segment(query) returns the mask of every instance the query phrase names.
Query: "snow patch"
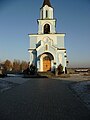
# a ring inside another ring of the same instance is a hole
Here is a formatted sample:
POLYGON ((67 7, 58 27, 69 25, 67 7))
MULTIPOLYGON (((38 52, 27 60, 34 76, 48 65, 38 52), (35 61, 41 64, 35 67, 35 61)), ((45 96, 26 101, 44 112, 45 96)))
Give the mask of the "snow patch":
POLYGON ((90 81, 81 81, 83 82, 78 82, 71 85, 71 87, 78 95, 85 104, 88 109, 90 109, 90 81))

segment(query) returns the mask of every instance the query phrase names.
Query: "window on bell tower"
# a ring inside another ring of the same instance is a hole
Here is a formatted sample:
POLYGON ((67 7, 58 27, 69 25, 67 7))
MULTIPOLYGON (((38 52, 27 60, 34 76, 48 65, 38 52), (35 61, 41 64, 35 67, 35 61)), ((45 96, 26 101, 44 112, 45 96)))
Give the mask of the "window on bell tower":
POLYGON ((46 18, 48 18, 48 10, 46 10, 46 18))
POLYGON ((42 12, 42 20, 43 18, 43 10, 42 12))
POLYGON ((44 27, 44 34, 49 34, 50 32, 50 25, 49 24, 45 24, 44 27))

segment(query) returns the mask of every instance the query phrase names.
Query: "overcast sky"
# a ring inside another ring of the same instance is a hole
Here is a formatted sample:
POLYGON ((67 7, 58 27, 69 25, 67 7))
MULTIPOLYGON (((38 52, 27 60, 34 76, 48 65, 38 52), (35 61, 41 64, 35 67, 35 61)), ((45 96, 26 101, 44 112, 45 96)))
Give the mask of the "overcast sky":
MULTIPOLYGON (((37 19, 39 19, 40 9, 43 3, 43 0, 0 0, 0 60, 2 61, 7 59, 12 60, 17 59, 29 61, 29 55, 28 51, 29 45, 29 39, 28 34, 33 33, 37 33, 38 29, 37 23, 37 19)), ((90 68, 90 0, 50 0, 52 5, 54 8, 54 18, 58 19, 57 20, 57 32, 62 33, 66 33, 65 42, 65 47, 67 50, 67 54, 69 62, 69 65, 72 67, 85 67, 89 66, 90 68)))

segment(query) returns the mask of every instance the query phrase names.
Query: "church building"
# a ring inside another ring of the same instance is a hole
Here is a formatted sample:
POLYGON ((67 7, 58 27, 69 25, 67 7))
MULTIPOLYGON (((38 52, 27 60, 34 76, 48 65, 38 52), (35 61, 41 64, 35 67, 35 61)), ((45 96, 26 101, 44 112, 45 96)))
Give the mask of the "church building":
POLYGON ((38 26, 38 33, 36 34, 29 34, 30 40, 30 48, 28 50, 30 54, 30 64, 34 64, 37 68, 38 71, 42 72, 49 71, 53 71, 53 69, 58 67, 61 64, 63 66, 63 70, 65 73, 66 65, 67 58, 66 54, 66 50, 64 46, 64 41, 65 33, 57 33, 56 30, 56 19, 55 19, 53 14, 54 12, 54 10, 50 2, 50 0, 44 0, 42 7, 40 9, 40 19, 37 20, 38 26))

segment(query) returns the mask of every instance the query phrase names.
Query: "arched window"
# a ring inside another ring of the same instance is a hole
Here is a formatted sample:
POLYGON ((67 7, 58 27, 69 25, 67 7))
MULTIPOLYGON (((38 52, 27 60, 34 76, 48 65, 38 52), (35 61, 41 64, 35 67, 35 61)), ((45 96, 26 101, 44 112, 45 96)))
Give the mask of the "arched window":
POLYGON ((45 45, 45 50, 48 50, 48 45, 45 45))
POLYGON ((48 18, 48 10, 46 10, 46 18, 48 18))
POLYGON ((42 20, 43 18, 43 10, 42 12, 42 20))
POLYGON ((44 34, 49 34, 50 32, 50 25, 49 24, 45 24, 44 27, 44 34))

